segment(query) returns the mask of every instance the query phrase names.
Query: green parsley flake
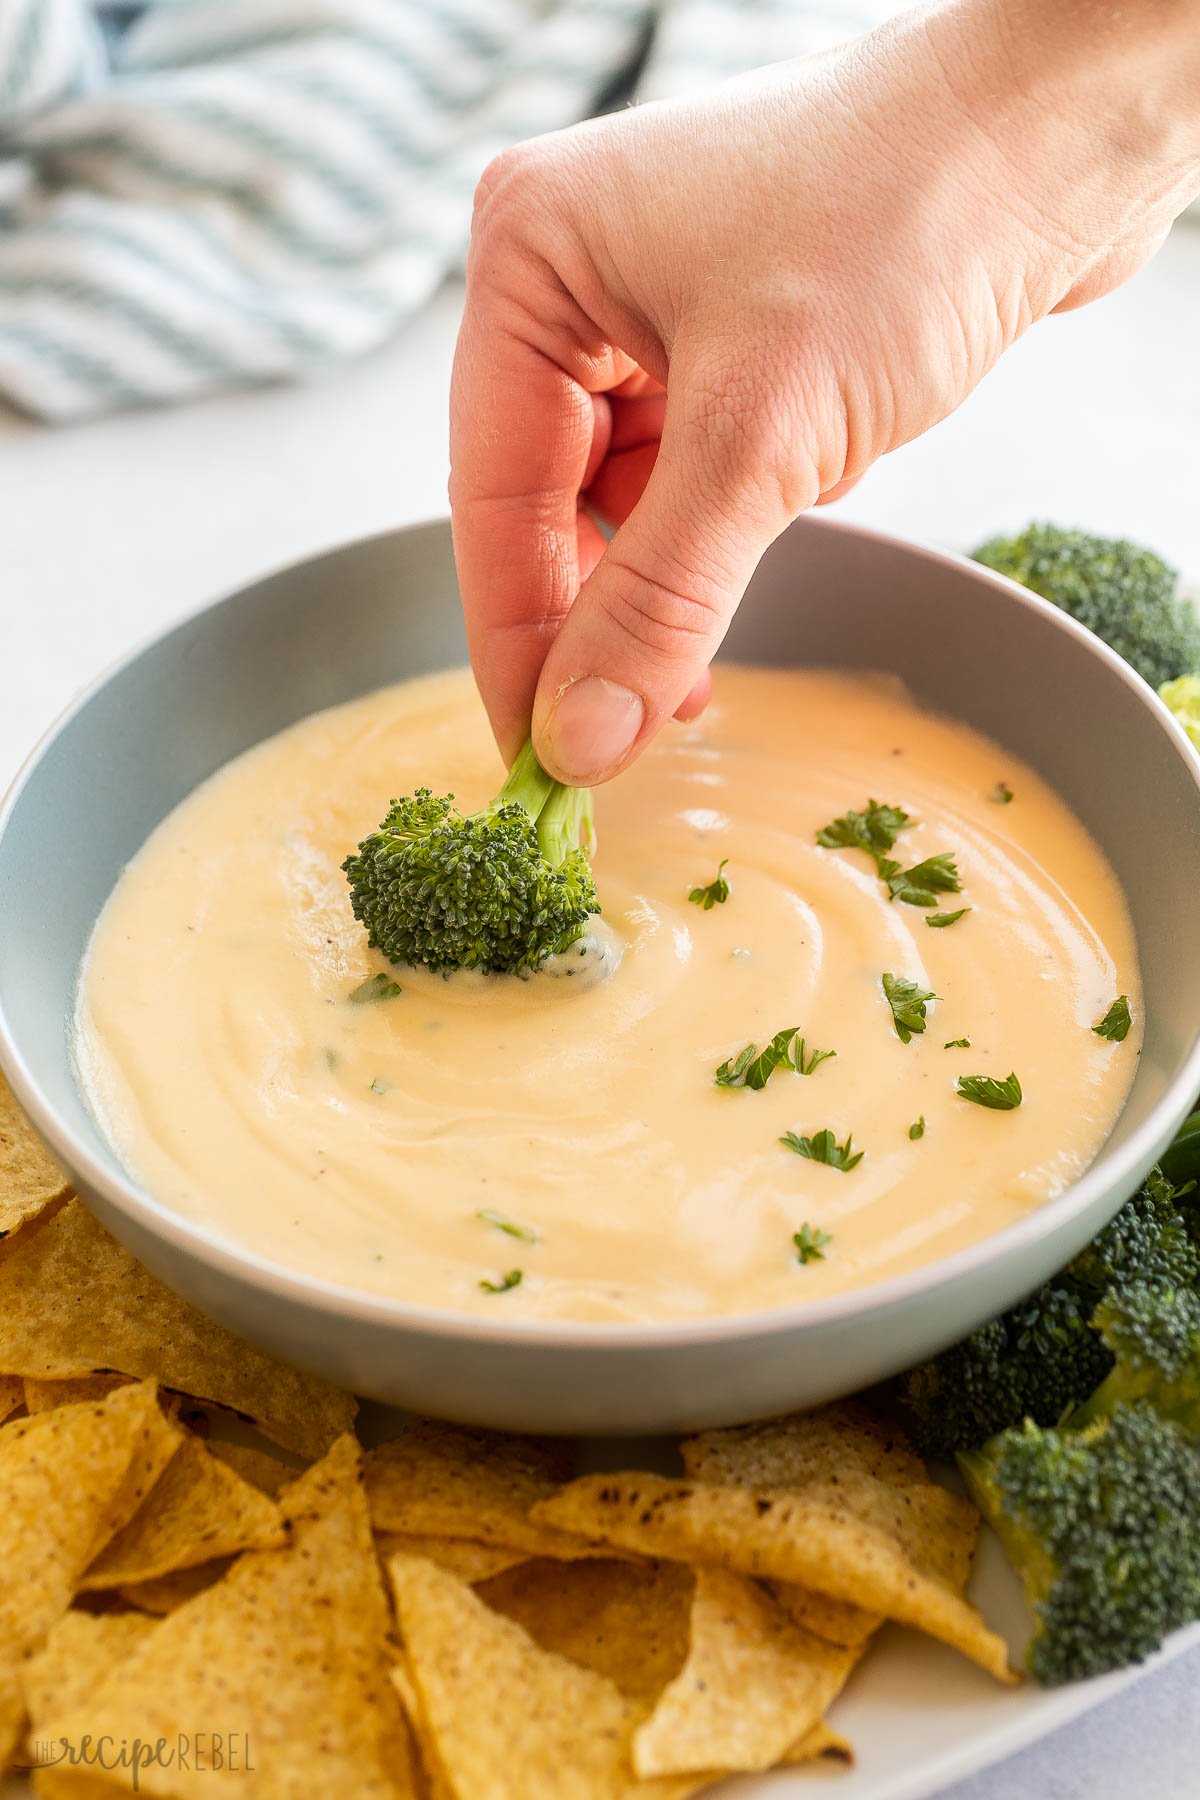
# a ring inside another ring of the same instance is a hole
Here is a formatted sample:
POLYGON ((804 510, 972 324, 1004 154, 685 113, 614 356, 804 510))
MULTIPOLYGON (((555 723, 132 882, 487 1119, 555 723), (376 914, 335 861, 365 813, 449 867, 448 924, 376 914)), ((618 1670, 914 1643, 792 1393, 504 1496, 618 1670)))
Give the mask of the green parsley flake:
POLYGON ((367 1004, 390 999, 400 994, 402 990, 398 984, 382 972, 367 978, 351 991, 347 997, 350 1003, 356 1005, 367 1004))
POLYGON ((709 884, 692 888, 688 895, 689 902, 701 906, 706 912, 718 904, 723 904, 728 900, 730 893, 730 886, 723 873, 729 859, 725 858, 720 862, 715 879, 709 884))
POLYGON ((913 1036, 923 1034, 926 1029, 926 1004, 938 997, 931 991, 924 990, 915 982, 905 977, 884 972, 881 978, 882 987, 890 1007, 896 1032, 902 1043, 908 1044, 913 1036))
POLYGON ((948 913, 940 912, 932 913, 923 921, 928 928, 943 928, 951 926, 973 910, 971 907, 964 907, 948 913))
POLYGON ((1122 1042, 1126 1037, 1133 1022, 1127 996, 1121 994, 1110 1006, 1102 1019, 1090 1029, 1098 1036, 1112 1042, 1122 1042))
POLYGON ((922 908, 937 907, 939 893, 961 891, 954 853, 943 851, 908 869, 902 869, 898 863, 885 859, 879 863, 879 874, 887 885, 891 899, 922 908))
POLYGON ((1014 800, 1014 793, 1010 786, 1004 781, 999 781, 989 794, 987 799, 996 804, 1006 805, 1014 800))
POLYGON ((963 1098, 988 1109, 1002 1111, 1015 1110, 1021 1103, 1023 1098, 1021 1085, 1015 1073, 1010 1073, 1008 1077, 1001 1081, 981 1076, 961 1076, 956 1080, 955 1091, 963 1098))
POLYGON ((792 1236, 795 1249, 797 1262, 804 1265, 817 1260, 824 1260, 825 1249, 832 1240, 831 1235, 816 1227, 806 1223, 792 1236))
POLYGON ((498 1294, 511 1290, 520 1284, 523 1278, 523 1271, 519 1269, 511 1269, 501 1276, 500 1280, 495 1282, 485 1279, 480 1280, 479 1286, 483 1291, 494 1294, 498 1294))
POLYGON ((824 848, 859 848, 876 857, 891 849, 899 832, 914 822, 902 808, 881 804, 871 798, 864 813, 851 810, 817 832, 815 841, 824 848))
POLYGON ((971 1047, 971 1042, 969 1038, 964 1037, 948 1041, 943 1045, 943 1049, 958 1048, 966 1049, 971 1047))
POLYGON ((863 1158, 863 1151, 852 1152, 852 1136, 848 1134, 844 1144, 837 1144, 832 1130, 825 1128, 809 1136, 802 1136, 792 1131, 787 1132, 779 1141, 800 1156, 845 1172, 852 1170, 863 1158))
POLYGON ((920 1118, 908 1127, 908 1136, 910 1140, 915 1141, 920 1140, 925 1135, 926 1123, 925 1115, 921 1114, 920 1118))
POLYGON ((534 1244, 540 1242, 540 1234, 533 1228, 521 1225, 494 1209, 484 1208, 476 1212, 475 1219, 490 1225, 511 1237, 527 1243, 534 1244))
POLYGON ((728 1088, 762 1089, 776 1069, 787 1068, 801 1075, 811 1075, 820 1063, 837 1055, 834 1051, 807 1050, 806 1040, 798 1035, 798 1028, 792 1027, 779 1031, 761 1051, 755 1043, 748 1043, 733 1059, 728 1059, 718 1066, 714 1078, 716 1085, 728 1088))

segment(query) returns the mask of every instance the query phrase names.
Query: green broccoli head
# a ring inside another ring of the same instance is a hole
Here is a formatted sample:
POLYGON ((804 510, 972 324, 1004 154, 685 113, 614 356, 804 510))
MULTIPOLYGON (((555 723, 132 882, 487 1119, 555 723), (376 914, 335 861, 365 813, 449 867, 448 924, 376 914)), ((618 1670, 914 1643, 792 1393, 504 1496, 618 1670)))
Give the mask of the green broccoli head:
POLYGON ((1068 1266, 1066 1276, 1095 1298, 1132 1281, 1190 1285, 1200 1279, 1200 1259, 1186 1218, 1179 1208, 1180 1193, 1158 1168, 1153 1168, 1138 1191, 1086 1248, 1068 1266))
POLYGON ((1140 1662, 1154 1651, 1170 1631, 1200 1615, 1200 1446, 1145 1404, 1124 1404, 1078 1433, 1027 1424, 1003 1432, 981 1449, 958 1459, 972 1497, 998 1534, 1007 1556, 1022 1579, 1036 1626, 1027 1659, 1030 1672, 1043 1683, 1056 1684, 1140 1662))
POLYGON ((1189 1287, 1200 1279, 1200 1257, 1179 1204, 1179 1193, 1157 1168, 1150 1171, 1142 1187, 1067 1268, 1015 1308, 903 1378, 900 1397, 911 1416, 911 1434, 923 1455, 948 1461, 958 1451, 976 1448, 997 1432, 1028 1417, 1041 1426, 1057 1424, 1069 1410, 1081 1406, 1113 1368, 1113 1351, 1097 1329, 1095 1313, 1101 1298, 1137 1283, 1189 1287))
POLYGON ((1036 522, 1015 536, 994 538, 974 552, 974 559, 1016 581, 1054 603, 1098 635, 1155 687, 1200 668, 1200 621, 1178 593, 1177 573, 1152 551, 1124 540, 1106 539, 1081 531, 1036 522))
POLYGON ((342 865, 349 881, 354 915, 366 929, 370 944, 396 963, 424 966, 444 974, 463 969, 529 975, 581 937, 599 904, 584 844, 591 848, 591 792, 563 787, 544 773, 527 743, 497 798, 479 813, 464 816, 453 804, 453 795, 435 796, 427 787, 392 802, 382 823, 342 865))
POLYGON ((1115 1362, 1111 1372, 1069 1422, 1073 1426, 1113 1413, 1122 1403, 1144 1400, 1188 1433, 1200 1434, 1200 1297, 1194 1288, 1159 1282, 1134 1282, 1112 1292, 1101 1301, 1094 1314, 1094 1323, 1115 1362))
POLYGON ((1162 684, 1159 689, 1160 697, 1168 707, 1193 743, 1200 750, 1200 674, 1189 673, 1162 684))
POLYGON ((1028 1417, 1042 1424, 1053 1424, 1090 1394, 1112 1366, 1112 1356, 1090 1324, 1091 1300, 1071 1282, 1061 1278, 1045 1285, 1026 1301, 903 1378, 901 1394, 914 1444, 925 1457, 951 1461, 957 1451, 978 1446, 997 1432, 1028 1417))

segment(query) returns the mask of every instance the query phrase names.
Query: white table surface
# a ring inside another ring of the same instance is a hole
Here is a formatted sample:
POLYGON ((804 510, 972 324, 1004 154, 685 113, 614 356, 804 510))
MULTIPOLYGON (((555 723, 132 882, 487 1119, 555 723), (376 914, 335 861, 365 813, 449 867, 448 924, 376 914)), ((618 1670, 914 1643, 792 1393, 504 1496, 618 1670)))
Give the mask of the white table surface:
MULTIPOLYGON (((130 415, 54 432, 0 412, 0 786, 7 781, 41 729, 97 670, 167 621, 263 571, 339 541, 445 511, 447 384, 460 295, 450 288, 392 346, 369 360, 311 386, 231 395, 176 411, 130 415)), ((843 515, 911 536, 963 547, 1038 515, 1142 539, 1200 576, 1200 224, 1179 227, 1152 267, 1108 301, 1037 327, 951 420, 882 463, 842 506, 843 515)), ((1067 1730, 952 1790, 956 1800, 1193 1800, 1200 1790, 1200 1653, 1195 1652, 1067 1730)))

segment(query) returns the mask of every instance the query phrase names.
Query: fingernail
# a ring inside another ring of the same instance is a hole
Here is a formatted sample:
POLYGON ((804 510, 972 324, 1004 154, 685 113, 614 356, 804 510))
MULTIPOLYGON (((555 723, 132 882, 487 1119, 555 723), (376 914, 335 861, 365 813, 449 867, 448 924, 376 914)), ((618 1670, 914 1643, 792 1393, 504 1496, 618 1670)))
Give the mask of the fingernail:
POLYGON ((543 736, 547 760, 560 778, 575 785, 586 785, 604 779, 623 761, 643 725, 644 709, 642 698, 624 686, 602 677, 590 676, 575 680, 558 696, 547 720, 543 736))

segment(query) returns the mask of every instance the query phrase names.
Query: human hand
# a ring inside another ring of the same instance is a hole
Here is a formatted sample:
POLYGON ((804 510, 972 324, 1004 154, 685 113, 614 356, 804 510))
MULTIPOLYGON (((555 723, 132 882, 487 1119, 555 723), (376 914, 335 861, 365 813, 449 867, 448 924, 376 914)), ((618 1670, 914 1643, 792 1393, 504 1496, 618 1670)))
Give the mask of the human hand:
POLYGON ((480 184, 452 397, 451 509, 474 671, 502 749, 511 758, 531 728, 544 767, 564 781, 595 784, 629 764, 669 716, 693 717, 708 697, 708 667, 762 551, 794 517, 951 412, 1032 321, 1104 294, 1146 261, 1200 184, 1200 46, 1192 0, 1058 0, 954 0, 912 13, 839 50, 758 71, 692 101, 646 106, 528 143, 496 160, 480 184), (608 547, 593 514, 618 526, 608 547))

